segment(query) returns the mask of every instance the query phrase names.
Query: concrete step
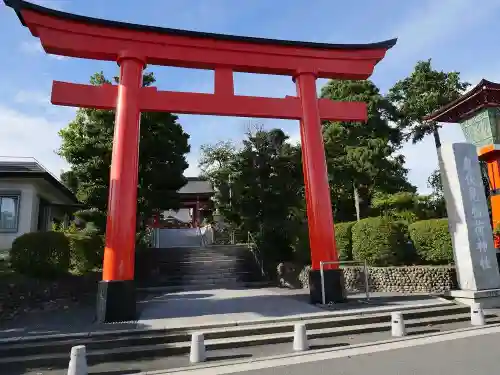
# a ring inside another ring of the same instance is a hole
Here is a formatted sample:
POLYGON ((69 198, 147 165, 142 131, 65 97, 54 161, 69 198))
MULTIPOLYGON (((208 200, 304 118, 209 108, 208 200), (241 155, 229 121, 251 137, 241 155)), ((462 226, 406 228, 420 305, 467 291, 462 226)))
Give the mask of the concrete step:
POLYGON ((232 277, 230 278, 212 278, 204 280, 198 279, 160 279, 155 283, 156 285, 175 286, 198 286, 202 287, 207 284, 215 286, 220 285, 220 286, 225 285, 231 285, 236 284, 241 280, 237 277, 232 277))
POLYGON ((249 245, 245 244, 241 244, 239 245, 210 245, 203 247, 177 247, 159 248, 154 250, 161 250, 177 252, 194 251, 204 251, 229 252, 246 251, 249 249, 249 245))
POLYGON ((173 254, 177 255, 194 254, 208 254, 217 255, 236 256, 244 254, 251 253, 251 250, 245 246, 246 247, 234 248, 205 247, 203 248, 166 248, 152 249, 149 251, 161 254, 173 254))
POLYGON ((155 281, 149 284, 144 283, 142 288, 148 288, 148 284, 150 288, 164 288, 165 292, 174 293, 174 292, 191 291, 197 291, 213 289, 238 288, 243 288, 247 286, 243 281, 229 280, 213 280, 209 282, 196 281, 187 283, 171 282, 167 282, 155 281))
POLYGON ((155 284, 150 286, 143 285, 143 286, 137 288, 138 291, 143 292, 152 292, 171 293, 191 291, 199 291, 215 289, 240 289, 253 288, 251 289, 260 288, 274 286, 274 284, 268 281, 241 281, 235 284, 224 283, 218 284, 206 284, 184 285, 159 285, 155 284))
POLYGON ((168 275, 160 275, 158 278, 165 282, 209 282, 212 280, 239 280, 246 277, 253 276, 252 273, 246 272, 239 272, 237 273, 223 273, 219 274, 215 273, 199 274, 186 274, 182 275, 178 274, 168 275))
POLYGON ((234 265, 212 265, 209 264, 201 266, 196 266, 172 267, 168 267, 163 265, 159 267, 160 272, 167 274, 188 275, 194 274, 192 275, 203 274, 203 275, 210 274, 233 274, 241 272, 248 272, 246 267, 243 266, 239 267, 234 267, 234 265))
MULTIPOLYGON (((204 333, 207 350, 222 349, 288 342, 293 341, 293 326, 296 321, 254 324, 229 327, 215 327, 202 329, 201 327, 188 327, 174 331, 170 330, 160 330, 138 333, 118 335, 111 333, 93 337, 34 341, 21 343, 14 341, 0 345, 0 362, 2 369, 17 363, 34 368, 38 366, 67 366, 70 347, 76 345, 87 345, 87 359, 90 364, 128 359, 137 359, 188 353, 190 346, 190 334, 196 330, 204 333)), ((361 314, 349 316, 299 320, 307 325, 309 339, 389 331, 391 327, 389 311, 383 313, 361 314)), ((439 306, 403 311, 406 325, 410 328, 470 320, 469 308, 461 306, 439 306)), ((487 314, 487 320, 496 315, 487 314)))
POLYGON ((222 258, 200 257, 186 257, 188 258, 176 259, 158 259, 158 262, 162 264, 177 264, 181 265, 185 264, 189 265, 190 264, 213 264, 236 263, 241 263, 245 261, 244 259, 221 257, 222 258))
MULTIPOLYGON (((173 273, 165 275, 162 275, 164 279, 170 279, 175 280, 180 279, 199 280, 203 281, 209 279, 221 279, 239 277, 247 276, 252 274, 251 272, 239 271, 232 272, 224 269, 218 271, 206 270, 208 272, 204 272, 198 273, 199 272, 181 273, 173 273)), ((197 271, 203 271, 201 270, 194 270, 197 271)))
POLYGON ((242 263, 248 261, 248 259, 241 258, 225 257, 196 257, 189 257, 177 258, 173 257, 165 258, 156 258, 155 261, 162 264, 190 264, 195 263, 199 264, 206 263, 232 263, 230 262, 237 263, 242 263))

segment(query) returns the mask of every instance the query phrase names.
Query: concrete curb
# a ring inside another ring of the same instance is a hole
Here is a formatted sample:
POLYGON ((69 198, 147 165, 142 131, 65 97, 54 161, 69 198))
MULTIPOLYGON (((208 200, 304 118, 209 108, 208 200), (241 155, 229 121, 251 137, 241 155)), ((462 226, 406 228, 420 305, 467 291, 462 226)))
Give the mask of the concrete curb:
MULTIPOLYGON (((362 315, 382 313, 397 311, 405 311, 415 309, 421 309, 456 305, 454 302, 444 300, 426 304, 380 306, 347 310, 295 315, 277 318, 265 318, 252 320, 228 322, 214 323, 198 325, 188 325, 172 327, 167 325, 153 328, 133 328, 121 330, 100 330, 85 332, 47 335, 27 336, 23 336, 0 339, 0 344, 44 341, 48 341, 52 339, 77 339, 110 335, 131 334, 137 335, 157 332, 174 333, 188 330, 197 331, 211 329, 258 325, 262 324, 285 323, 297 321, 322 319, 324 318, 347 317, 354 315, 362 315)), ((117 324, 141 324, 140 320, 136 321, 119 323, 117 324)))
POLYGON ((223 364, 209 363, 198 365, 192 365, 188 367, 183 367, 164 370, 149 371, 137 373, 137 375, 163 375, 175 373, 183 373, 196 372, 202 370, 208 370, 218 368, 220 369, 232 366, 254 364, 276 360, 283 360, 291 358, 304 357, 324 353, 343 352, 355 349, 372 347, 376 347, 381 345, 409 341, 413 341, 438 337, 455 335, 458 333, 464 333, 476 331, 489 331, 495 328, 500 328, 500 323, 485 326, 481 326, 464 328, 436 333, 424 334, 418 337, 411 337, 407 336, 374 342, 357 344, 346 347, 341 347, 313 350, 306 352, 292 352, 284 354, 245 360, 237 360, 229 362, 224 362, 223 364))

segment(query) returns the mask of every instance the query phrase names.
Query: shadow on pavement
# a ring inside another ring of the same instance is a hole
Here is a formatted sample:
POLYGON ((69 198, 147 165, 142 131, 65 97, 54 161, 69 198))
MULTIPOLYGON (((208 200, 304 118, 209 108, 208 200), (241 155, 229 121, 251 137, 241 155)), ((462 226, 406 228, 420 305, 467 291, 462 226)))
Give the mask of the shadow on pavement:
POLYGON ((138 374, 142 372, 142 371, 138 369, 136 370, 119 370, 101 371, 97 372, 89 371, 88 375, 127 375, 138 374))
MULTIPOLYGON (((213 297, 214 295, 210 293, 200 293, 196 294, 176 294, 168 295, 168 300, 171 301, 187 299, 201 299, 213 297)), ((152 302, 164 302, 167 295, 158 293, 151 293, 136 303, 141 304, 152 302)))
POLYGON ((407 335, 409 336, 413 336, 426 334, 437 333, 441 332, 441 330, 437 329, 426 329, 428 330, 423 330, 408 332, 407 335))
POLYGON ((349 346, 351 344, 347 343, 333 343, 329 344, 316 344, 310 345, 310 349, 312 350, 327 349, 332 348, 349 346))
POLYGON ((251 358, 252 356, 252 354, 237 354, 233 355, 211 355, 207 356, 207 361, 214 361, 231 360, 247 358, 251 358))

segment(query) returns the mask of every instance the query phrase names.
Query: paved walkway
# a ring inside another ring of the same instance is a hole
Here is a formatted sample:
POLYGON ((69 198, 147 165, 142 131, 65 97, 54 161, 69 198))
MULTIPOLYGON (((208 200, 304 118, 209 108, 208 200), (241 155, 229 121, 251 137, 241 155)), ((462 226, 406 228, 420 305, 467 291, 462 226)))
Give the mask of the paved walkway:
POLYGON ((155 328, 168 327, 166 328, 230 322, 237 322, 267 318, 278 318, 288 316, 319 313, 324 313, 324 309, 308 304, 307 295, 300 291, 296 292, 270 288, 262 289, 224 289, 190 292, 184 292, 162 295, 150 299, 142 303, 143 309, 138 322, 141 325, 155 328))
MULTIPOLYGON (((239 372, 238 375, 294 375, 317 374, 354 375, 413 375, 439 375, 448 374, 459 375, 482 374, 495 374, 499 372, 500 340, 500 333, 472 337, 393 350, 360 355, 354 355, 315 362, 305 363, 295 365, 275 367, 250 371, 239 372)), ((207 370, 206 374, 215 374, 215 372, 207 370)))
MULTIPOLYGON (((268 319, 326 313, 325 309, 309 304, 308 290, 293 290, 277 288, 262 288, 258 289, 222 289, 191 292, 183 292, 152 296, 137 304, 141 313, 138 321, 125 323, 99 325, 94 323, 95 309, 91 306, 52 311, 40 311, 28 313, 11 322, 2 322, 0 329, 0 338, 52 334, 62 334, 80 332, 92 332, 106 330, 119 330, 149 328, 169 328, 220 323, 230 323, 264 319, 268 319)), ((402 295, 375 293, 370 304, 363 303, 364 296, 354 296, 352 302, 332 306, 326 310, 338 312, 354 313, 364 309, 382 306, 424 304, 436 303, 436 298, 423 295, 400 296, 402 295)))
POLYGON ((335 305, 325 311, 325 309, 309 304, 309 290, 294 290, 275 288, 264 288, 262 289, 222 289, 192 292, 183 292, 156 296, 141 303, 143 309, 138 324, 143 327, 160 328, 167 328, 202 325, 220 323, 228 323, 288 317, 301 316, 307 314, 324 314, 328 311, 349 311, 371 307, 394 305, 427 304, 436 303, 437 299, 427 295, 418 295, 404 296, 386 293, 374 293, 372 303, 364 305, 364 295, 355 296, 350 303, 335 305))

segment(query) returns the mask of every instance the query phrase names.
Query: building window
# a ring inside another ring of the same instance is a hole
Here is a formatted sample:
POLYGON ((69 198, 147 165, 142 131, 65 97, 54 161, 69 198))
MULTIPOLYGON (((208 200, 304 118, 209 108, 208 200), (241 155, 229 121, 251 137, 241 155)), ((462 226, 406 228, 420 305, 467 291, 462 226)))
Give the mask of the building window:
POLYGON ((5 232, 17 232, 18 228, 19 195, 0 195, 0 231, 5 232))

